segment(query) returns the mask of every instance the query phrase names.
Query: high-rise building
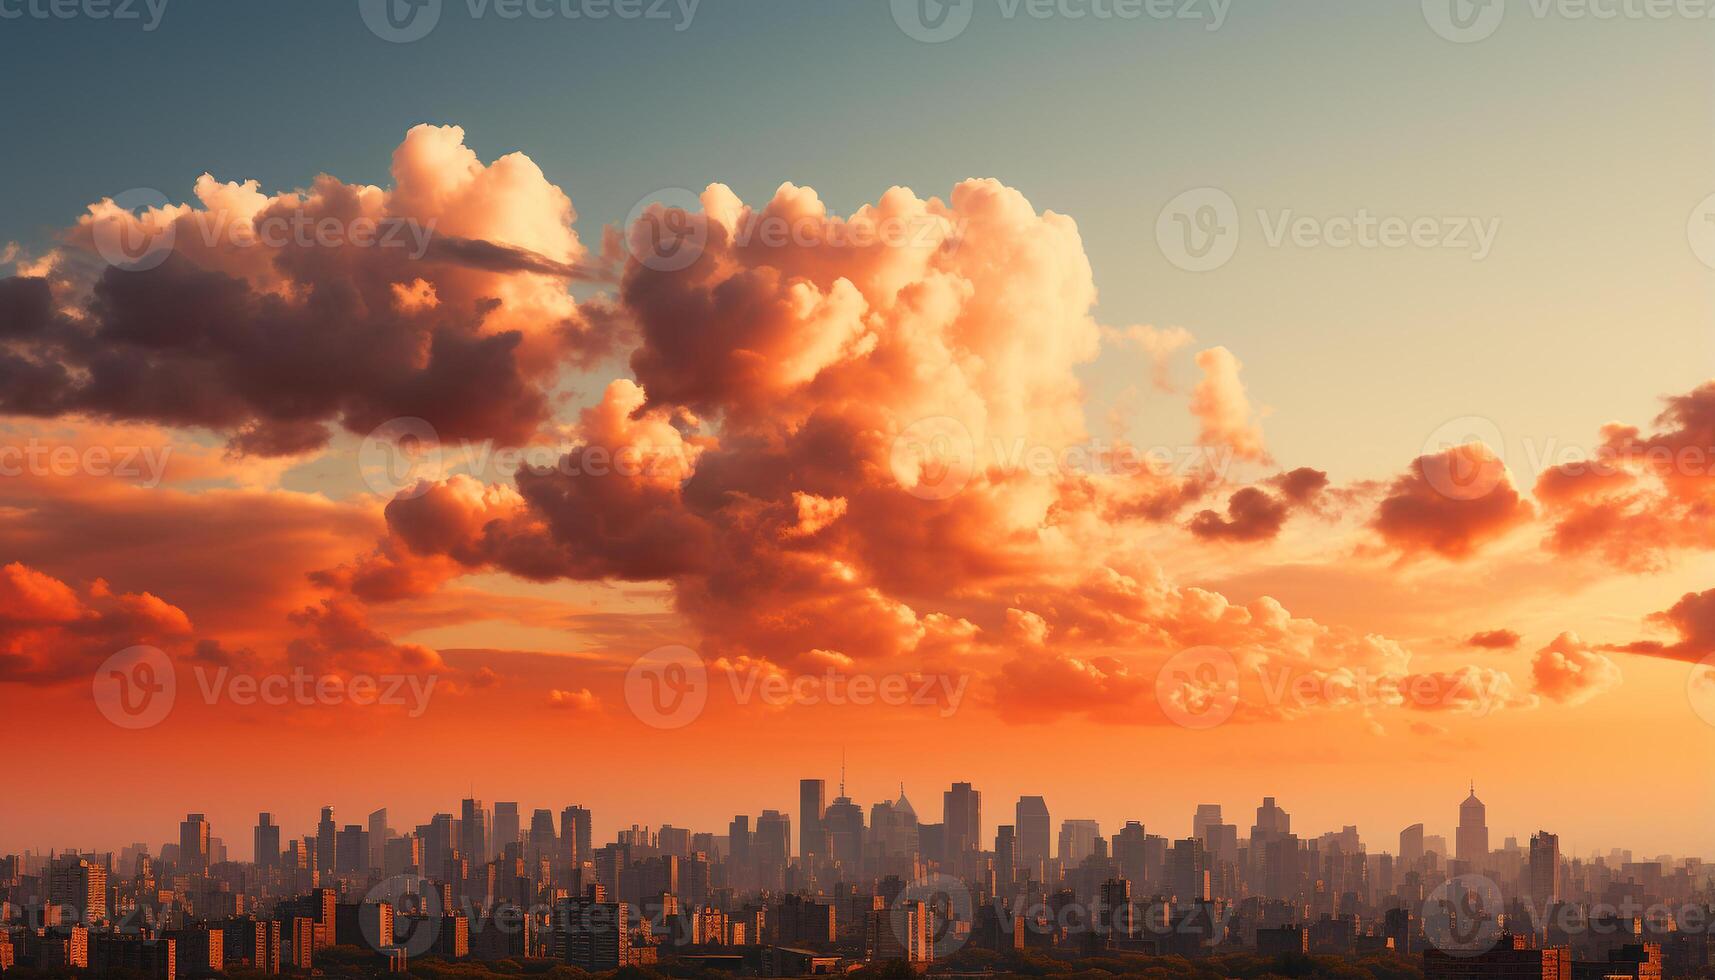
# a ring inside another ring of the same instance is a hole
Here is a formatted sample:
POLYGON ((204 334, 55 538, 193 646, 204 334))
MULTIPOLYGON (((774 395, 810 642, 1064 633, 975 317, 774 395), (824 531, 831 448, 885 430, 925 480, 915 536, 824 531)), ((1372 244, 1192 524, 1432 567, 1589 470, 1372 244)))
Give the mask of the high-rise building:
POLYGON ((48 899, 50 903, 75 911, 75 922, 86 926, 93 921, 105 919, 107 914, 107 868, 74 854, 68 854, 50 861, 48 871, 48 899))
POLYGON ((1257 808, 1256 820, 1251 833, 1251 846, 1254 848, 1271 840, 1279 839, 1290 834, 1290 817, 1288 813, 1276 805, 1276 800, 1273 796, 1264 798, 1262 805, 1257 808))
POLYGON ((342 874, 356 874, 365 870, 369 854, 369 846, 368 833, 362 824, 351 824, 340 830, 336 835, 335 872, 342 874))
POLYGON ((960 873, 970 873, 974 867, 976 854, 981 850, 981 794, 969 783, 953 783, 950 789, 944 793, 944 844, 946 857, 960 873))
POLYGON ((1194 838, 1175 841, 1170 856, 1174 897, 1178 903, 1205 902, 1211 898, 1209 863, 1202 841, 1194 838))
POLYGON ((372 869, 382 869, 385 865, 385 857, 388 838, 388 813, 384 807, 370 813, 368 819, 368 867, 372 869))
POLYGON ((1473 783, 1469 796, 1459 805, 1459 823, 1456 836, 1456 856, 1459 861, 1465 862, 1474 868, 1486 861, 1489 853, 1489 831, 1486 824, 1486 806, 1475 796, 1473 783))
POLYGON ((1015 820, 1019 841, 1019 857, 1022 870, 1021 876, 1041 882, 1045 864, 1052 856, 1050 849, 1052 833, 1050 815, 1044 797, 1038 796, 1021 796, 1015 807, 1015 820))
POLYGON ((562 809, 560 833, 561 860, 567 868, 574 868, 583 862, 593 859, 591 828, 591 811, 579 805, 572 805, 562 809))
POLYGON ((467 798, 461 802, 459 851, 464 858, 473 865, 487 860, 488 853, 488 814, 481 800, 467 798))
POLYGON ((823 817, 823 828, 831 847, 831 857, 839 863, 848 877, 854 877, 861 864, 865 846, 865 826, 863 809, 842 793, 826 810, 823 817))
POLYGON ((317 826, 316 845, 316 859, 317 869, 326 872, 333 871, 337 832, 337 827, 334 821, 334 812, 331 806, 321 808, 321 816, 317 826))
POLYGON ((1113 854, 1119 875, 1140 887, 1150 880, 1151 876, 1147 868, 1148 838, 1144 825, 1137 821, 1130 821, 1114 836, 1113 854))
POLYGON ((181 871, 194 874, 205 874, 209 868, 210 823, 202 813, 192 813, 181 823, 180 832, 178 866, 181 871))
POLYGON ((1085 859, 1095 853, 1096 841, 1100 836, 1099 821, 1084 819, 1070 819, 1062 822, 1058 843, 1058 856, 1062 866, 1068 868, 1075 867, 1085 859))
POLYGON ((1192 836, 1200 840, 1207 840, 1206 828, 1211 825, 1223 823, 1222 808, 1220 804, 1199 804, 1193 817, 1192 836))
POLYGON ((493 833, 488 855, 489 859, 504 857, 506 845, 519 843, 521 826, 519 806, 516 802, 497 802, 494 806, 493 819, 493 833))
POLYGON ((800 779, 800 800, 799 851, 802 862, 811 865, 823 849, 822 822, 826 807, 825 796, 825 781, 821 779, 800 779))
POLYGON ((1528 896, 1536 906, 1537 911, 1546 914, 1550 905, 1560 900, 1560 862, 1558 836, 1545 831, 1540 831, 1531 836, 1529 848, 1529 887, 1528 896))
POLYGON ((1016 882, 1019 850, 1015 825, 999 825, 997 829, 994 852, 994 868, 997 890, 1003 893, 1016 882))
POLYGON ((552 862, 558 858, 558 838, 555 828, 552 810, 538 808, 533 811, 528 834, 528 845, 524 851, 533 873, 540 860, 547 859, 552 862))
POLYGON ((280 830, 271 813, 263 812, 259 814, 253 837, 253 860, 261 869, 266 870, 278 867, 281 855, 280 830))
POLYGON ((1421 861, 1425 852, 1425 843, 1424 824, 1418 823, 1401 830, 1399 844, 1400 863, 1407 870, 1413 870, 1421 861))
POLYGON ((563 962, 588 972, 614 971, 627 964, 629 957, 628 907, 626 903, 597 901, 589 898, 579 898, 561 902, 555 911, 556 949, 563 962))

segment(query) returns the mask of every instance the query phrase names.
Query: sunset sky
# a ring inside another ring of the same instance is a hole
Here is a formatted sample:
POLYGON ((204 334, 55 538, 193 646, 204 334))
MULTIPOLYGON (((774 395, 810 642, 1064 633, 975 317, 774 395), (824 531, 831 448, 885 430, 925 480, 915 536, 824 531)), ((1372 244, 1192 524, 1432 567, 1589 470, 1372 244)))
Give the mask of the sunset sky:
POLYGON ((171 0, 157 21, 0 19, 6 149, 0 153, 0 712, 15 770, 0 803, 0 851, 168 841, 186 810, 203 811, 239 858, 260 809, 298 836, 331 804, 345 823, 384 805, 402 831, 467 797, 594 809, 598 840, 634 823, 723 832, 733 813, 796 809, 795 780, 840 775, 862 805, 905 790, 927 820, 954 779, 983 791, 985 845, 1021 793, 1046 795, 1052 814, 1184 837, 1197 803, 1220 802, 1246 833, 1261 796, 1276 795, 1302 836, 1356 824, 1373 853, 1413 822, 1450 837, 1469 780, 1486 803, 1494 839, 1558 831, 1564 852, 1707 855, 1715 744, 1715 624, 1715 22, 1633 16, 1581 20, 1560 6, 1513 3, 1491 37, 1461 44, 1433 28, 1435 4, 1310 1, 1184 5, 1185 18, 1033 16, 977 0, 959 36, 927 44, 885 0, 708 0, 652 18, 508 17, 450 0, 426 38, 396 43, 367 28, 358 4, 171 0), (434 680, 427 705, 254 705, 202 694, 209 679, 299 671, 434 680), (177 672, 173 711, 153 728, 110 725, 91 692, 104 660, 137 645, 163 650, 177 672), (690 647, 708 668, 709 706, 686 726, 658 728, 627 706, 627 669, 667 645, 690 647), (741 693, 769 676, 897 678, 921 705, 773 704, 741 693), (1239 678, 1213 727, 1178 725, 1213 674, 1173 667, 1206 647, 1239 678), (1187 237, 1213 219, 1231 256, 1203 271, 1187 237), (297 217, 341 240, 256 242, 241 229, 284 229, 297 217), (1418 230, 1393 245, 1341 244, 1347 222, 1418 230), (125 241, 171 243, 134 269, 112 258, 125 241), (395 229, 397 248, 354 240, 362 228, 395 229), (519 475, 506 449, 548 467, 519 475))

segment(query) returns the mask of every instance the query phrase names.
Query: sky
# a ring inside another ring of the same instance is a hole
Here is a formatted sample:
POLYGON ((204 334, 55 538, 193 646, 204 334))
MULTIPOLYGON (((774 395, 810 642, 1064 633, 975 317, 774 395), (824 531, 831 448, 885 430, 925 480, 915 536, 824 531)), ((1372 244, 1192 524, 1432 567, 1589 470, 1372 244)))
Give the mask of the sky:
POLYGON ((635 823, 723 830, 733 813, 795 808, 798 777, 840 778, 863 805, 905 790, 925 815, 955 778, 983 790, 987 835, 1023 793, 1046 795, 1053 815, 1183 836, 1197 803, 1220 802, 1243 829, 1262 795, 1276 795, 1304 834, 1356 824, 1373 852, 1416 821, 1447 835, 1473 779, 1498 840, 1548 828, 1571 850, 1705 855, 1715 689, 1700 662, 1715 652, 1715 393, 1712 21, 1698 3, 1178 3, 964 1, 938 30, 905 0, 715 0, 634 7, 445 0, 425 37, 403 40, 367 2, 158 1, 99 19, 100 6, 0 0, 1 123, 0 369, 0 708, 9 742, 64 753, 0 803, 0 851, 167 841, 190 809, 243 854, 257 810, 303 834, 326 803, 353 821, 382 805, 405 830, 467 797, 594 809, 599 837, 635 823), (325 694, 248 704, 242 680, 378 678, 385 705, 325 694), (142 728, 113 723, 113 680, 176 677, 170 711, 142 728), (708 698, 701 711, 660 713, 687 675, 708 698), (891 704, 851 704, 853 678, 889 683, 891 704))

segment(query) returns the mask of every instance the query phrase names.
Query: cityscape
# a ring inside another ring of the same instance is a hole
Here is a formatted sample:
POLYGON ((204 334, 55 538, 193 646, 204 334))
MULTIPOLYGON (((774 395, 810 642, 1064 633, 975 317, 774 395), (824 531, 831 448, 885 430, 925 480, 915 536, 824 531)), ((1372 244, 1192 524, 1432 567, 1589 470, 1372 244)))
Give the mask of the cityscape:
POLYGON ((0 0, 0 919, 0 980, 1524 980, 1715 980, 1715 0, 0 0))
POLYGON ((735 815, 724 829, 633 825, 600 842, 587 807, 536 808, 472 799, 404 829, 384 807, 351 822, 327 806, 302 836, 285 836, 276 813, 258 813, 246 861, 202 813, 187 813, 175 842, 133 844, 118 852, 27 853, 0 858, 5 934, 0 937, 0 968, 26 978, 84 971, 165 978, 313 973, 347 977, 412 972, 441 977, 452 964, 485 965, 497 975, 567 968, 586 973, 765 976, 1161 971, 1188 962, 1266 975, 1317 973, 1318 957, 1347 961, 1346 975, 1604 980, 1707 976, 1715 949, 1709 927, 1715 870, 1698 857, 1647 856, 1620 849, 1581 858, 1563 853, 1556 833, 1494 836, 1474 785, 1458 806, 1451 837, 1422 822, 1367 842, 1355 826, 1320 832, 1301 827, 1273 796, 1231 823, 1222 804, 1199 805, 1186 825, 1161 834, 1134 820, 1118 828, 1056 815, 1044 796, 1025 796, 986 814, 981 789, 958 781, 919 808, 906 795, 862 804, 821 778, 799 780, 797 809, 735 815))

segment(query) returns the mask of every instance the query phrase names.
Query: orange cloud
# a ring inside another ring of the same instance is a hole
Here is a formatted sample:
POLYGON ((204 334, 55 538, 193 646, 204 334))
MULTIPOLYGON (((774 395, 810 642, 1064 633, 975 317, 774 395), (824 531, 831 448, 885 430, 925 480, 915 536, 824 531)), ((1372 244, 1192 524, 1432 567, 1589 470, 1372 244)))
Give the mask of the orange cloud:
POLYGON ((1514 487, 1503 463, 1483 444, 1471 443, 1417 458, 1407 473, 1393 480, 1370 523, 1388 545, 1408 556, 1432 554, 1457 561, 1471 557, 1479 548, 1530 521, 1534 512, 1514 487))

